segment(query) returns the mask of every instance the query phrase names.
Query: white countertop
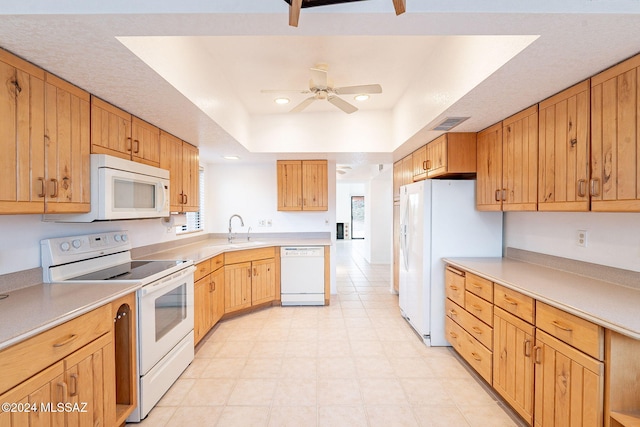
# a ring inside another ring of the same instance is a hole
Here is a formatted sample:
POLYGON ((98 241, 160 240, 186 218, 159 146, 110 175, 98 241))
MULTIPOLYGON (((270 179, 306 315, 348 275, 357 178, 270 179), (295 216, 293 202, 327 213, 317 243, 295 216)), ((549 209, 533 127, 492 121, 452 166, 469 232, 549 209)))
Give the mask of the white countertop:
POLYGON ((0 300, 0 350, 24 340, 81 315, 121 297, 137 290, 140 286, 136 284, 101 284, 97 285, 77 284, 40 284, 6 293, 10 297, 0 300))
POLYGON ((145 260, 193 260, 195 264, 225 252, 277 246, 331 246, 331 239, 278 238, 273 238, 263 239, 259 239, 249 241, 237 239, 232 243, 228 243, 227 239, 210 239, 199 241, 195 243, 166 250, 147 255, 139 258, 145 260))
POLYGON ((640 290, 635 289, 534 264, 507 258, 445 258, 444 262, 488 279, 494 282, 522 293, 543 302, 635 339, 640 339, 640 290))
MULTIPOLYGON (((15 344, 99 307, 140 288, 139 284, 83 284, 76 283, 72 284, 40 284, 4 293, 10 296, 0 301, 0 350, 15 344)), ((154 253, 137 259, 156 260, 192 260, 197 263, 224 252, 274 246, 331 246, 331 239, 315 239, 293 238, 276 239, 270 238, 247 242, 239 239, 230 245, 226 239, 211 239, 154 253)))

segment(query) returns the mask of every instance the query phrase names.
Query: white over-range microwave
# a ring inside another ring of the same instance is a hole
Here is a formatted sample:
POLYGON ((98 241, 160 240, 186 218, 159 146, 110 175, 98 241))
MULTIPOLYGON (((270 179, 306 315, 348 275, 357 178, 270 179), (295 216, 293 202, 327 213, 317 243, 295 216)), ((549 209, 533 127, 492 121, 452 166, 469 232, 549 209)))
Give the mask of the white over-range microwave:
POLYGON ((85 222, 166 217, 170 215, 169 171, 159 168, 104 154, 91 154, 91 211, 84 214, 48 214, 43 217, 44 221, 67 222, 85 222))

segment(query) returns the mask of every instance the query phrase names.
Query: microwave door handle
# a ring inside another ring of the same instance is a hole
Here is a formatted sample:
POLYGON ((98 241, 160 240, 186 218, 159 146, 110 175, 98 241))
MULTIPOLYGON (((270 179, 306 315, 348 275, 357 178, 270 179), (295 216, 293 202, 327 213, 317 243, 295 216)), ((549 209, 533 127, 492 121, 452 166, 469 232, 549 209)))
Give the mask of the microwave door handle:
POLYGON ((169 187, 165 188, 164 184, 162 183, 158 183, 157 185, 160 189, 160 190, 162 197, 162 203, 158 205, 157 209, 156 209, 159 213, 163 210, 165 205, 167 201, 167 194, 169 190, 169 187))

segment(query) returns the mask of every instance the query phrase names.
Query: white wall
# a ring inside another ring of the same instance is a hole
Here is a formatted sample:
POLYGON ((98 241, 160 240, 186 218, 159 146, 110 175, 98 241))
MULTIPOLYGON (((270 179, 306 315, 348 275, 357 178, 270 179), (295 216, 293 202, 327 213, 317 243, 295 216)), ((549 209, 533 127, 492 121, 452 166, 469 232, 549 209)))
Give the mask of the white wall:
POLYGON ((640 272, 640 213, 598 213, 594 212, 576 213, 534 212, 507 212, 505 216, 505 246, 615 267, 640 272), (588 230, 587 247, 581 247, 576 244, 577 230, 588 230))
POLYGON ((368 216, 370 220, 369 224, 370 228, 370 255, 369 262, 373 264, 387 264, 391 263, 392 257, 392 248, 389 243, 392 241, 392 233, 393 231, 392 218, 393 211, 391 202, 393 198, 392 191, 392 166, 370 180, 369 189, 369 204, 370 212, 368 216))

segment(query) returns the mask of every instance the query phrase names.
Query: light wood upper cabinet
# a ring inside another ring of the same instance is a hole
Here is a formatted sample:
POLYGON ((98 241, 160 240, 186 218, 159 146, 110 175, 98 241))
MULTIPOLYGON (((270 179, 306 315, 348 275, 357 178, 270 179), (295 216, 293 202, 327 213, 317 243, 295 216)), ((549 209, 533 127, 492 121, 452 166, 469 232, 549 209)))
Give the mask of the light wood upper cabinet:
POLYGON ((589 136, 590 110, 590 84, 588 79, 539 103, 539 132, 538 211, 589 211, 589 206, 589 154, 590 140, 589 136))
POLYGON ((524 211, 537 211, 538 153, 538 106, 535 105, 503 121, 502 186, 503 190, 502 210, 507 211, 513 210, 524 211))
POLYGON ((131 155, 131 160, 141 163, 147 164, 152 166, 159 167, 160 147, 159 139, 160 137, 160 132, 159 128, 148 123, 132 115, 131 130, 131 138, 132 142, 131 155))
POLYGON ((457 133, 453 132, 442 135, 433 141, 429 142, 426 146, 426 163, 428 178, 434 178, 448 175, 469 176, 476 174, 476 158, 477 154, 476 141, 476 133, 457 133))
POLYGON ((95 154, 106 154, 130 160, 131 159, 132 141, 131 136, 132 116, 128 113, 92 95, 91 100, 91 152, 95 154))
POLYGON ((45 83, 45 156, 46 184, 45 213, 65 213, 88 212, 90 207, 90 94, 46 72, 45 83))
POLYGON ((477 170, 476 193, 476 208, 481 211, 500 211, 502 207, 502 146, 503 133, 502 123, 498 123, 477 134, 477 170))
POLYGON ((297 161, 277 161, 278 211, 298 211, 302 210, 313 211, 328 211, 328 169, 326 160, 313 160, 297 161))
POLYGON ((0 49, 0 79, 2 86, 0 93, 0 149, 3 153, 0 157, 0 213, 5 214, 30 213, 42 213, 44 209, 45 184, 44 139, 44 86, 45 72, 29 63, 18 58, 0 49))
POLYGON ((400 201, 400 188, 403 184, 403 177, 402 160, 397 160, 393 165, 393 201, 400 201))
POLYGON ((591 196, 591 211, 640 211, 640 124, 637 120, 640 116, 640 56, 636 56, 591 78, 591 180, 590 184, 591 196))
POLYGON ((413 177, 414 172, 413 165, 413 155, 411 154, 402 159, 402 185, 410 184, 410 183, 414 182, 413 177))
POLYGON ((106 154, 158 167, 160 163, 160 129, 92 95, 91 100, 91 152, 95 154, 106 154))
POLYGON ((413 170, 412 173, 412 181, 417 181, 422 180, 427 178, 427 171, 428 167, 427 156, 427 149, 428 145, 426 145, 413 152, 411 157, 412 159, 413 170))
POLYGON ((160 167, 170 171, 170 210, 173 212, 190 212, 199 210, 199 149, 166 132, 160 131, 160 167))

